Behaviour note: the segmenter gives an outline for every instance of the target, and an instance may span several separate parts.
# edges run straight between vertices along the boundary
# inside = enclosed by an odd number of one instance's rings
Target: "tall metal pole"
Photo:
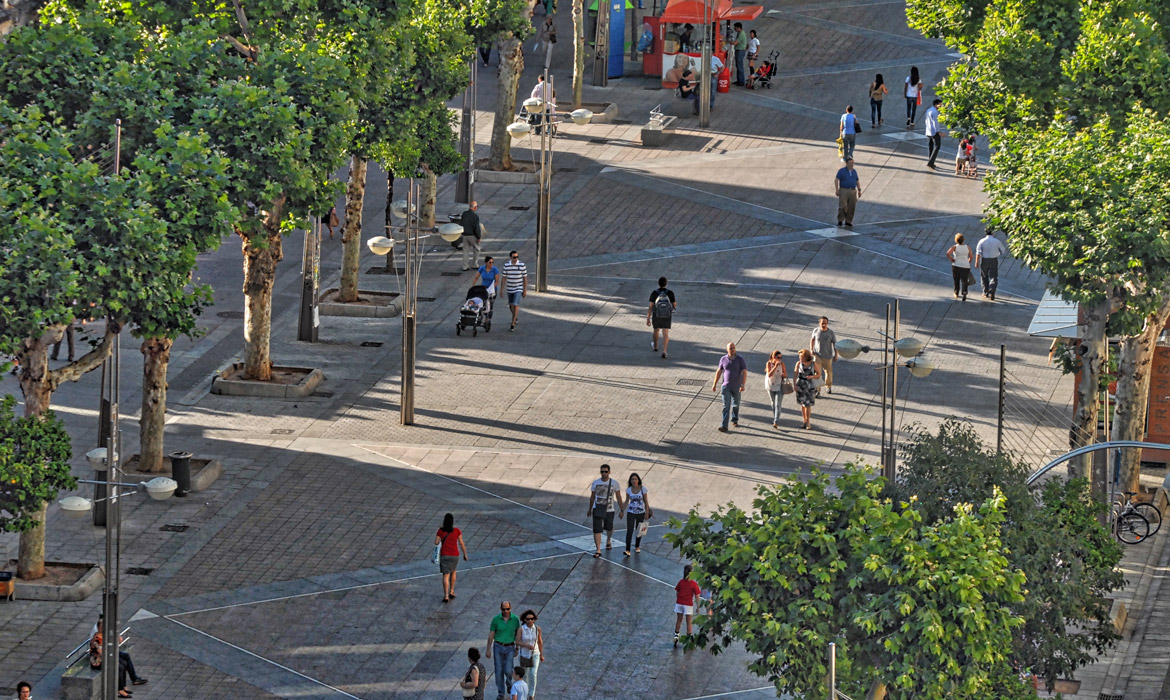
[[[595,52],[592,83],[595,86],[608,86],[608,76],[610,8],[609,4],[610,0],[597,0],[597,24],[595,36]]]
[[[836,646],[835,642],[830,642],[829,647],[829,700],[836,700]]]
[[[548,108],[542,108],[540,150],[540,161],[537,216],[537,262],[536,291],[542,293],[548,291],[548,275],[550,232],[550,200],[549,193],[551,189],[551,154],[552,142],[550,130],[551,125]],[[553,91],[552,78],[548,72],[548,61],[546,58],[545,71],[545,93],[542,98],[551,97]]]
[[[98,447],[106,446],[108,441],[110,417],[111,372],[110,359],[108,358],[101,364],[101,394],[99,404],[99,418]],[[108,469],[99,472],[95,470],[93,480],[100,483],[94,483],[94,499],[95,503],[104,501],[108,494],[107,485],[109,481]],[[106,509],[102,507],[94,507],[92,511],[93,526],[104,527],[106,523]]]
[[[474,92],[476,88],[476,73],[477,63],[475,55],[470,59],[469,83],[463,94],[459,141],[459,147],[464,169],[457,174],[455,201],[459,203],[469,203],[471,199],[471,184],[473,165],[473,110]]]
[[[312,217],[309,225],[304,232],[304,247],[302,265],[302,289],[297,340],[317,343],[319,329],[318,296],[320,229],[320,217]]]
[[[889,463],[887,467],[887,479],[892,483],[896,477],[896,470],[897,450],[896,443],[897,435],[896,412],[897,390],[897,372],[898,364],[896,350],[889,359],[890,363],[890,415]],[[900,313],[900,300],[894,300],[892,343],[896,344],[899,337]]]
[[[405,270],[403,306],[402,377],[401,384],[401,425],[414,425],[415,362],[416,340],[416,307],[417,303],[416,274],[417,221],[415,216],[416,194],[416,180],[411,178],[408,185],[406,234],[404,238]]]
[[[889,384],[888,379],[889,370],[887,365],[890,361],[890,338],[891,305],[887,303],[885,332],[883,336],[882,368],[881,373],[882,378],[881,385],[881,460],[883,477],[890,478],[887,470],[888,460],[887,422],[887,400]]]
[[[704,19],[702,39],[701,63],[699,93],[699,127],[710,127],[710,108],[712,84],[711,64],[713,51],[712,20],[713,9],[711,5],[712,0],[704,0]]]
[[[996,449],[997,455],[1002,453],[1004,422],[1005,392],[1006,358],[1006,346],[1001,343],[1000,353],[997,422]]]

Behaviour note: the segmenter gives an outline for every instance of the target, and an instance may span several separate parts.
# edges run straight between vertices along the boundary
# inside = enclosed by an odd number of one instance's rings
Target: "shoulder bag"
[[[784,379],[782,382],[782,394],[785,395],[791,394],[795,392],[795,389],[793,383],[790,379]]]
[[[442,538],[439,544],[434,545],[434,549],[433,554],[431,560],[433,564],[438,564],[440,559],[440,554],[442,545],[445,541],[452,533],[448,531],[447,535]]]
[[[474,698],[478,689],[474,686],[467,688],[461,686],[462,697],[467,698]],[[465,676],[464,682],[471,683],[472,670],[475,668],[473,664],[468,670]]]

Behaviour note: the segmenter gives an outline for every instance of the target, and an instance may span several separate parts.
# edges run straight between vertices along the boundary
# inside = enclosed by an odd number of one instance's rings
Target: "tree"
[[[14,411],[16,399],[8,394],[0,402],[0,531],[23,532],[38,527],[40,523],[38,516],[45,502],[54,498],[61,490],[76,488],[76,480],[71,476],[69,462],[71,455],[70,439],[62,422],[50,410],[38,416],[16,417]]]
[[[949,418],[933,434],[917,426],[903,449],[897,484],[887,489],[887,496],[897,502],[915,500],[926,523],[947,521],[957,504],[982,502],[998,493],[1003,495],[1005,520],[1001,536],[1009,566],[1025,574],[1028,591],[1010,607],[1024,622],[1013,630],[1012,659],[1017,668],[1029,669],[1047,681],[1050,692],[1057,678],[1066,678],[1093,661],[1118,639],[1104,599],[1125,584],[1118,566],[1122,553],[1098,517],[1105,507],[1088,498],[1085,481],[1053,479],[1031,488],[1025,482],[1030,470],[1027,464],[985,447],[970,424]]]
[[[584,0],[572,0],[573,42],[573,60],[572,91],[573,105],[575,109],[582,107],[583,85],[583,77],[585,64],[586,44],[584,33],[583,16]]]
[[[533,31],[529,15],[529,4],[523,0],[475,0],[471,5],[472,14],[469,29],[477,45],[488,45],[498,41],[500,59],[497,77],[498,81],[497,98],[491,141],[491,150],[487,168],[494,170],[510,170],[512,166],[510,150],[510,138],[505,129],[513,120],[516,113],[516,96],[520,77],[523,71],[522,41]]]
[[[695,564],[699,585],[711,592],[710,612],[697,618],[698,631],[686,643],[719,652],[738,639],[755,658],[748,668],[773,682],[778,692],[801,698],[825,698],[828,642],[838,643],[838,683],[841,691],[855,698],[866,692],[873,699],[1014,698],[1030,694],[1008,664],[1013,631],[1024,622],[1010,611],[1021,599],[1025,575],[1009,565],[999,534],[1004,522],[1004,497],[998,492],[977,507],[957,504],[948,519],[926,522],[917,502],[895,503],[881,496],[884,480],[872,480],[868,469],[850,465],[835,482],[816,470],[808,481],[760,488],[751,513],[729,505],[707,519],[693,509],[684,523],[673,520],[668,540]]]
[[[997,171],[987,179],[989,221],[1007,232],[1013,253],[1052,277],[1059,293],[1082,306],[1078,410],[1073,421],[1069,444],[1074,448],[1095,439],[1098,423],[1096,393],[1105,351],[1106,324],[1125,337],[1161,332],[1156,312],[1164,303],[1168,262],[1164,246],[1151,240],[1167,223],[1148,198],[1137,208],[1118,208],[1110,195],[1145,189],[1145,157],[1108,171],[1109,179],[1075,178],[1075,186],[1059,179],[1078,165],[1092,165],[1105,133],[1123,142],[1143,143],[1143,127],[1135,126],[1136,112],[1148,110],[1155,125],[1170,111],[1170,84],[1164,79],[1170,63],[1170,29],[1165,4],[1150,0],[1046,0],[1024,4],[1009,0],[912,0],[907,11],[912,26],[965,54],[938,89],[944,101],[944,121],[959,130],[977,130],[989,136]],[[1143,434],[1148,373],[1118,383],[1118,435]],[[1148,365],[1152,344],[1139,340],[1124,343],[1127,369]],[[1136,483],[1139,455],[1133,450],[1126,454],[1127,483]],[[1022,160],[1034,165],[1051,158],[1061,161],[1038,171],[1019,166]],[[1075,474],[1087,474],[1086,458],[1077,461]],[[1136,245],[1126,240],[1135,233],[1140,240]]]

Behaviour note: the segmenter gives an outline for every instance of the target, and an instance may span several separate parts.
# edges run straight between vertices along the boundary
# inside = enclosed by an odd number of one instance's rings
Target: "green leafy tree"
[[[70,439],[62,422],[50,410],[38,416],[17,417],[14,412],[16,399],[8,394],[0,402],[0,531],[23,532],[38,527],[40,523],[38,516],[45,502],[56,497],[61,490],[76,488],[76,480],[71,476],[69,462],[71,454]]]
[[[686,643],[719,652],[738,640],[754,658],[750,670],[773,681],[778,692],[801,698],[825,698],[828,643],[838,643],[838,684],[843,693],[858,697],[926,700],[1027,697],[1030,691],[1008,665],[1013,631],[1024,622],[1011,611],[1023,596],[1024,575],[1009,564],[999,535],[1004,522],[1004,496],[997,492],[977,506],[959,503],[947,519],[927,522],[916,503],[895,503],[882,497],[883,480],[872,480],[869,470],[851,465],[834,481],[817,471],[808,480],[761,488],[750,513],[730,505],[707,518],[692,510],[685,522],[672,521],[668,540],[695,565],[697,581],[712,594],[709,613],[697,617],[697,632]]]
[[[1104,507],[1088,497],[1084,481],[1054,479],[1032,488],[1025,484],[1030,467],[1006,454],[997,454],[982,443],[969,423],[948,418],[934,434],[916,427],[901,454],[898,481],[886,494],[897,502],[914,500],[926,523],[947,521],[958,504],[982,502],[1002,493],[1005,517],[1001,537],[1009,565],[1026,574],[1027,592],[1010,607],[1024,623],[1013,629],[1012,656],[1013,664],[1045,679],[1051,691],[1056,679],[1071,677],[1076,670],[1092,662],[1118,639],[1104,599],[1125,584],[1123,574],[1117,569],[1122,553],[1098,518]]]
[[[533,32],[529,14],[530,3],[523,0],[474,0],[471,4],[471,17],[468,29],[478,45],[498,44],[499,58],[497,97],[491,140],[491,150],[487,167],[493,170],[509,170],[513,167],[510,150],[511,138],[506,131],[507,125],[511,123],[516,113],[518,83],[523,70],[522,41]]]

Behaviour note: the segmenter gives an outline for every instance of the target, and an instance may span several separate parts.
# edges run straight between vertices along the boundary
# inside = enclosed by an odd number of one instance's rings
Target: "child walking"
[[[685,617],[687,634],[688,636],[692,634],[692,622],[696,597],[700,595],[701,591],[697,583],[689,578],[692,571],[692,565],[688,564],[684,566],[682,579],[675,585],[676,595],[676,603],[674,608],[676,613],[676,623],[674,637],[674,647],[678,646],[680,628]]]

